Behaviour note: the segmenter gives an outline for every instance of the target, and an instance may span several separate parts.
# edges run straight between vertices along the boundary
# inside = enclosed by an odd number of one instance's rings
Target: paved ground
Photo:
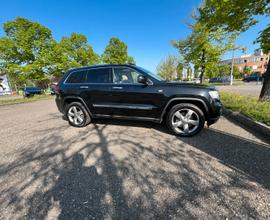
[[[236,93],[243,96],[255,97],[258,98],[262,87],[261,83],[257,84],[256,82],[251,82],[249,83],[245,83],[242,85],[237,85],[229,86],[231,85],[223,86],[217,86],[217,88],[221,91],[226,91]]]
[[[74,219],[139,219],[192,219],[196,218],[205,219],[245,219],[249,218],[270,219],[270,147],[268,142],[223,118],[215,125],[192,138],[178,138],[167,133],[162,126],[147,123],[101,120],[97,121],[85,128],[79,129],[68,126],[67,122],[62,120],[52,100],[45,100],[24,104],[16,105],[0,108],[0,131],[1,135],[0,144],[0,219]]]

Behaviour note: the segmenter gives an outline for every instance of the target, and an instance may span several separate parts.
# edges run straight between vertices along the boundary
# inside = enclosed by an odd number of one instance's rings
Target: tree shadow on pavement
[[[255,192],[265,200],[269,202],[269,181],[270,155],[269,146],[217,131],[213,129],[207,129],[197,136],[190,138],[178,138],[167,133],[167,129],[159,125],[150,126],[144,122],[108,121],[104,122],[98,121],[84,129],[79,129],[68,127],[59,128],[56,132],[40,129],[34,134],[42,137],[38,144],[34,143],[23,150],[15,154],[16,159],[8,163],[2,163],[0,169],[1,185],[0,207],[5,218],[13,218],[38,219],[55,218],[64,219],[161,219],[232,218],[238,216],[245,218],[255,218],[266,217],[257,210],[257,200],[252,197]],[[251,181],[255,181],[259,185],[254,185]],[[265,208],[266,214],[270,212]]]

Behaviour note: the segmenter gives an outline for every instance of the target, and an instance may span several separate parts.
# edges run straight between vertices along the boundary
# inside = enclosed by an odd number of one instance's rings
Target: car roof
[[[86,66],[73,68],[69,69],[69,71],[74,70],[81,70],[90,68],[111,67],[120,67],[118,66],[123,67],[136,67],[136,65],[132,64],[97,64],[99,65]]]

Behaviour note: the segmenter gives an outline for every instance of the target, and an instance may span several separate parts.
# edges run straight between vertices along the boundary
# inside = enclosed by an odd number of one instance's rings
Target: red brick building
[[[240,72],[243,72],[243,69],[246,67],[250,67],[253,73],[258,73],[262,74],[265,73],[269,59],[270,55],[263,54],[260,52],[259,51],[259,55],[258,52],[253,55],[250,55],[242,56],[239,58],[234,58],[234,66],[236,66],[239,68]],[[224,60],[219,63],[221,64],[227,64],[231,65],[232,61],[232,59],[227,59],[229,60]]]

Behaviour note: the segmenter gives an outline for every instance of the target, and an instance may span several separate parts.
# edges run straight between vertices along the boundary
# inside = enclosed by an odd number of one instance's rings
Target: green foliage
[[[231,66],[226,64],[222,65],[219,65],[218,68],[218,74],[217,76],[221,77],[226,76],[230,76],[231,68]]]
[[[253,72],[252,71],[251,67],[247,66],[245,66],[243,70],[243,74],[248,75],[249,75]]]
[[[23,18],[18,17],[13,21],[9,21],[4,24],[4,31],[7,35],[1,38],[0,39],[0,65],[6,72],[10,73],[10,77],[11,81],[16,82],[20,84],[27,83],[28,79],[32,79],[33,82],[43,82],[47,81],[44,68],[39,65],[39,60],[42,54],[52,46],[53,39],[50,30],[36,22],[33,22]]]
[[[99,56],[95,53],[93,49],[87,42],[87,37],[82,34],[72,33],[70,37],[63,37],[59,43],[55,42],[51,50],[46,52],[43,56],[44,61],[43,65],[46,65],[48,69],[48,73],[53,76],[57,78],[62,77],[63,75],[68,69],[76,67],[85,66],[91,65],[100,63]]]
[[[180,80],[184,77],[183,76],[184,64],[180,62],[179,62],[176,69],[177,75],[177,79]]]
[[[87,42],[87,37],[81,34],[72,33],[70,37],[63,37],[60,42],[56,42],[53,38],[50,30],[36,22],[32,22],[24,18],[17,17],[14,21],[9,21],[4,24],[4,29],[6,36],[0,38],[0,67],[9,74],[9,78],[12,85],[16,84],[18,88],[22,88],[26,84],[35,84],[46,89],[48,83],[53,79],[62,77],[65,71],[70,68],[98,64],[100,61],[99,56],[95,53],[92,47]]]
[[[237,66],[233,66],[233,73],[234,79],[238,79],[242,78],[242,75],[238,67]]]
[[[183,65],[180,64],[179,60],[176,56],[172,55],[170,55],[165,58],[165,59],[161,61],[157,67],[157,72],[159,76],[166,80],[173,80],[177,78],[181,75],[182,75],[181,70],[182,69],[183,71]]]
[[[212,76],[214,71],[217,65],[220,60],[221,55],[223,55],[225,51],[232,48],[234,43],[235,36],[228,34],[226,35],[222,32],[218,30],[214,32],[210,32],[206,26],[199,22],[198,22],[191,26],[192,32],[186,39],[178,41],[174,41],[173,44],[179,51],[183,58],[186,63],[192,63],[196,68],[196,74],[200,69],[200,72],[205,72],[207,76]],[[202,56],[204,52],[204,57]]]
[[[124,64],[131,63],[135,64],[133,57],[129,56],[128,53],[128,48],[126,44],[119,39],[114,37],[112,37],[109,42],[109,43],[105,49],[105,50],[102,55],[102,60],[104,63],[113,64]]]
[[[203,5],[199,10],[200,14],[200,21],[205,24],[211,31],[215,31],[217,28],[222,29],[227,32],[243,32],[245,31],[258,22],[255,16],[261,15],[268,16],[270,15],[270,6],[269,1],[263,0],[244,0],[246,1],[238,0],[206,0]],[[261,47],[267,54],[270,50],[269,38],[270,36],[270,28],[268,24],[268,27],[261,32],[256,42],[261,43]]]
[[[199,10],[200,15],[199,17],[199,21],[207,26],[209,30],[214,31],[218,29],[226,31],[227,33],[234,32],[244,32],[257,23],[256,17],[260,15],[263,16],[270,16],[270,7],[269,0],[209,0],[205,0],[203,6]],[[270,62],[269,60],[267,70],[264,76],[264,81],[261,92],[260,97],[261,101],[270,101]],[[264,52],[267,53],[270,51],[270,45],[269,41],[270,37],[270,24],[261,32],[255,42],[259,43]]]
[[[221,92],[220,94],[222,103],[225,107],[234,111],[239,112],[247,116],[256,121],[257,121],[270,125],[270,113],[269,115],[270,109],[270,103],[262,102],[258,102],[256,99],[252,98],[245,97],[235,94],[236,93]]]

